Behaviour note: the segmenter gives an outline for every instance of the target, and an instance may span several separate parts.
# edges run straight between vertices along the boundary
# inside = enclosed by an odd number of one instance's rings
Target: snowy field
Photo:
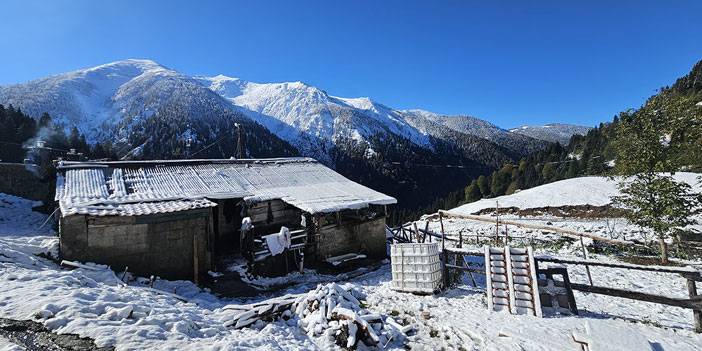
[[[258,301],[265,297],[251,300],[221,299],[185,281],[158,281],[151,290],[142,279],[131,279],[127,285],[104,266],[88,264],[83,268],[69,270],[37,254],[56,254],[58,241],[49,229],[38,229],[46,217],[31,210],[37,203],[0,193],[0,316],[17,320],[32,319],[59,333],[73,333],[92,338],[98,346],[114,346],[119,350],[234,350],[247,349],[308,350],[337,348],[325,333],[318,334],[303,325],[302,318],[254,323],[250,328],[234,329],[226,326],[236,313],[236,307]],[[387,264],[380,269],[351,279],[345,284],[366,296],[360,303],[367,312],[412,325],[414,329],[406,339],[381,340],[387,349],[435,350],[439,349],[470,350],[580,350],[580,346],[573,341],[572,334],[586,335],[588,329],[606,343],[608,350],[699,350],[702,344],[702,335],[692,332],[692,311],[684,309],[599,295],[574,292],[581,316],[549,316],[542,318],[488,312],[484,290],[479,287],[461,286],[433,296],[420,296],[390,290],[391,275]],[[675,297],[685,297],[685,281],[677,275],[592,267],[594,284],[629,289]],[[614,224],[599,220],[577,221],[537,218],[529,222],[549,221],[564,227],[627,239],[642,234],[623,222]],[[456,236],[460,230],[492,232],[495,228],[492,224],[449,219],[445,221],[447,232]],[[298,274],[292,280],[300,284],[277,294],[295,296],[308,293],[320,277],[311,273],[309,281]],[[538,254],[546,253],[563,257],[581,257],[580,246],[567,244],[549,252],[539,249]],[[587,282],[584,269],[568,266],[571,281]],[[554,240],[559,237],[537,231],[523,231],[515,233],[543,240]],[[0,349],[15,349],[11,341],[0,338]],[[596,260],[615,261],[611,256],[591,255]]]

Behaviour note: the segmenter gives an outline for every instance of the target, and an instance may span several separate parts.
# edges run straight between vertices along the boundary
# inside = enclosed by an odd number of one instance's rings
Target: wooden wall
[[[254,225],[254,231],[257,236],[271,234],[279,232],[281,227],[285,226],[291,229],[296,229],[301,227],[302,210],[287,204],[280,200],[271,200],[248,205],[247,214],[251,219]]]

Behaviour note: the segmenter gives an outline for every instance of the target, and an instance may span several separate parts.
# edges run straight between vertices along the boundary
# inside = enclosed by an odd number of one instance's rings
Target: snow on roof
[[[500,196],[495,198],[483,199],[457,207],[450,211],[465,214],[473,214],[487,208],[495,208],[498,201],[501,208],[512,207],[523,209],[547,207],[556,207],[572,205],[585,205],[602,206],[610,204],[612,196],[620,195],[617,185],[619,180],[606,177],[589,176],[568,179],[554,182],[528,189],[509,195]],[[696,178],[701,174],[686,172],[677,172],[674,176],[675,180],[685,182],[691,185],[695,191],[701,191]]]
[[[110,215],[136,215],[169,212],[214,206],[208,199],[241,198],[250,203],[278,199],[310,213],[326,213],[346,209],[355,209],[367,207],[371,204],[384,205],[397,203],[395,199],[356,183],[344,177],[311,158],[279,158],[275,159],[223,160],[170,160],[91,162],[61,162],[58,167],[59,173],[56,188],[56,198],[64,216],[71,214]]]

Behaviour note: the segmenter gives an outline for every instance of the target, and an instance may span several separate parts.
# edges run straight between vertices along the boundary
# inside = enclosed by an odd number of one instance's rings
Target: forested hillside
[[[662,88],[659,93],[649,98],[643,106],[638,109],[625,111],[615,116],[611,122],[601,124],[583,136],[574,135],[566,147],[555,143],[543,150],[522,158],[517,164],[507,163],[488,176],[481,176],[473,181],[465,190],[465,202],[471,202],[483,198],[510,194],[520,189],[525,189],[559,180],[586,175],[598,175],[620,173],[617,167],[617,158],[626,156],[626,148],[653,148],[649,145],[623,145],[627,140],[627,134],[646,130],[659,136],[658,142],[664,145],[662,159],[675,167],[658,167],[662,170],[684,170],[696,172],[702,171],[702,60],[693,67],[689,74],[677,80],[672,86]]]

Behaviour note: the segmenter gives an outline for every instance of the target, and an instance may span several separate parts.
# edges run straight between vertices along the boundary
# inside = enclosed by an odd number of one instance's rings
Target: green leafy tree
[[[673,231],[694,223],[694,215],[700,211],[700,195],[693,193],[691,187],[687,184],[676,182],[667,172],[673,173],[684,169],[695,168],[695,162],[700,162],[689,155],[700,154],[695,145],[698,139],[699,128],[690,128],[698,124],[699,114],[695,112],[693,100],[675,95],[673,91],[666,91],[653,97],[640,110],[622,114],[615,132],[614,147],[617,156],[615,170],[620,175],[633,177],[633,180],[620,182],[620,187],[622,195],[614,198],[615,203],[622,205],[631,211],[628,216],[631,222],[651,230],[656,234],[660,247],[662,263],[667,263],[668,257],[666,240]]]
[[[695,223],[693,216],[701,212],[702,196],[692,192],[690,185],[682,182],[676,182],[672,176],[650,172],[637,174],[632,180],[620,183],[621,195],[613,198],[614,203],[630,210],[627,214],[628,220],[642,227],[648,228],[655,233],[660,247],[661,261],[665,265],[668,261],[668,252],[666,240],[676,231]]]

